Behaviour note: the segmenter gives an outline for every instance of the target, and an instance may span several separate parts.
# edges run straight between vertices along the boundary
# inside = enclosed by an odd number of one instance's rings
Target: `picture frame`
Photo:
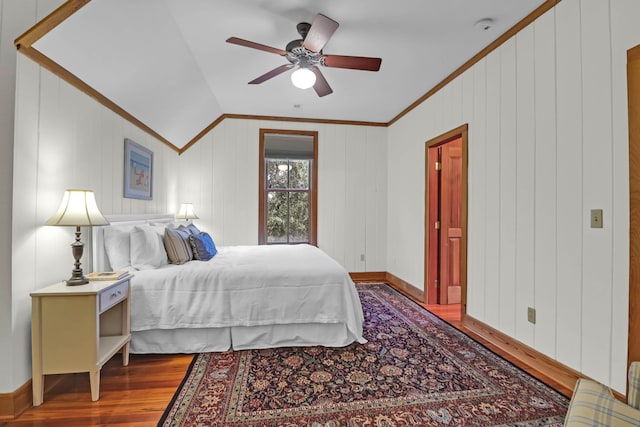
[[[130,139],[125,138],[124,175],[124,197],[129,198],[147,200],[152,200],[153,192],[153,152]]]

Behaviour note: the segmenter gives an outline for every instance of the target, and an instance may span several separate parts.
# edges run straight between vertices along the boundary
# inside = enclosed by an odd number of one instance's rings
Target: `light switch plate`
[[[603,228],[603,210],[601,209],[592,209],[591,212],[591,228]]]
[[[527,315],[527,319],[529,323],[535,324],[536,322],[536,312],[535,308],[529,307],[528,306]]]

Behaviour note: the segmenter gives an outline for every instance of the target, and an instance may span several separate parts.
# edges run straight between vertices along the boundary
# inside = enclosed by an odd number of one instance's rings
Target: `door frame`
[[[629,158],[630,226],[629,235],[630,239],[629,266],[629,288],[628,365],[633,361],[640,360],[640,340],[632,340],[631,337],[640,334],[640,95],[640,45],[627,51],[628,114],[629,128]]]
[[[462,220],[461,254],[460,276],[461,280],[461,302],[460,306],[461,321],[466,315],[467,293],[467,243],[468,211],[468,124],[465,124],[440,135],[430,140],[426,141],[425,146],[425,222],[424,251],[425,255],[424,262],[424,302],[427,303],[428,297],[429,260],[431,255],[429,249],[429,224],[434,220],[430,217],[429,208],[429,148],[444,144],[450,141],[460,138],[462,141],[462,190],[461,194]]]

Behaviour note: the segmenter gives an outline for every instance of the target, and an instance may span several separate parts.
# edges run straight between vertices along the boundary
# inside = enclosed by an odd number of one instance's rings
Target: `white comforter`
[[[137,271],[131,283],[131,330],[138,331],[157,329],[204,328],[307,323],[344,323],[357,342],[367,342],[362,336],[363,314],[359,298],[354,285],[345,269],[318,248],[308,245],[273,245],[269,246],[240,246],[220,247],[217,255],[208,261],[192,261],[182,265],[170,265],[154,270]]]

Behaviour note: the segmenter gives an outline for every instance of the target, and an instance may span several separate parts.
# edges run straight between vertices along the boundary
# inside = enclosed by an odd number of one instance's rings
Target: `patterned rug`
[[[183,383],[160,421],[158,426],[324,426],[562,426],[568,403],[566,398],[514,366],[386,285],[357,285],[365,316],[364,334],[368,344],[355,344],[342,348],[306,347],[199,354],[195,358]]]

